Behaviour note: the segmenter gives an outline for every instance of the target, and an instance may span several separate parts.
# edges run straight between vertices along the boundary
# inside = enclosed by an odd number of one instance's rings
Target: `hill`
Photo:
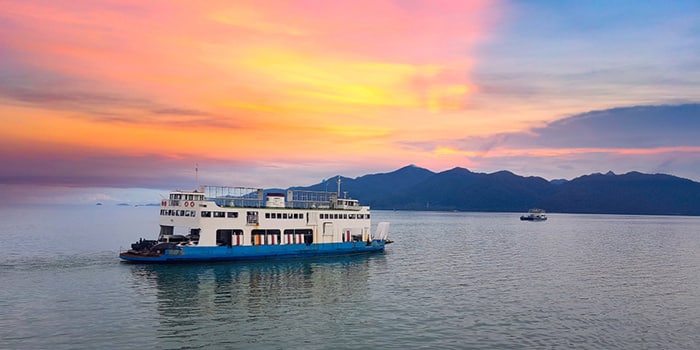
[[[376,209],[523,212],[534,207],[544,208],[549,212],[664,215],[700,215],[700,183],[666,174],[646,174],[635,172],[619,175],[611,173],[585,175],[569,181],[558,180],[548,181],[540,177],[522,177],[506,170],[488,174],[472,172],[463,168],[456,168],[438,173],[411,165],[389,173],[371,174],[358,177],[354,179],[341,176],[341,191]],[[291,188],[321,191],[333,191],[337,189],[336,176],[328,181],[306,187],[295,187]]]

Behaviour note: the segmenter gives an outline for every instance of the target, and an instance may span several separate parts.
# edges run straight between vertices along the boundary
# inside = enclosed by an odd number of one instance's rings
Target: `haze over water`
[[[118,249],[138,239],[156,236],[158,208],[106,206],[29,206],[0,210],[0,233],[6,248],[0,259],[0,348],[15,349],[251,348],[358,349],[372,348],[565,349],[692,349],[700,346],[700,217],[674,217],[552,214],[546,223],[519,222],[519,213],[373,212],[373,222],[392,221],[390,237],[396,241],[382,254],[336,258],[165,266],[124,264],[117,260]]]

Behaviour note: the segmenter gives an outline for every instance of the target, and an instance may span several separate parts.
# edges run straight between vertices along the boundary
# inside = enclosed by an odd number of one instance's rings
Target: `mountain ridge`
[[[583,175],[571,180],[558,179],[550,181],[538,176],[521,176],[506,170],[489,173],[477,173],[461,167],[457,167],[441,172],[434,172],[411,164],[390,172],[369,174],[351,178],[338,175],[314,185],[292,187],[288,189],[331,191],[337,188],[334,179],[341,177],[341,197],[346,193],[349,197],[357,199],[364,205],[369,205],[374,209],[411,210],[510,212],[522,212],[534,207],[542,208],[550,212],[573,213],[659,215],[700,215],[700,183],[668,174],[646,174],[634,171],[619,175],[612,172]]]

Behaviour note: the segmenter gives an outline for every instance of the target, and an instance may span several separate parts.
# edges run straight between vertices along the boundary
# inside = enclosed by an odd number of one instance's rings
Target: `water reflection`
[[[284,323],[290,333],[311,314],[327,313],[340,305],[357,304],[368,298],[370,265],[384,258],[383,254],[370,255],[266,262],[177,265],[131,265],[132,285],[138,293],[155,295],[156,304],[151,307],[159,316],[158,338],[168,346],[169,341],[173,347],[185,341],[190,346],[198,346],[209,343],[201,336],[208,334],[216,338],[219,345],[229,344],[254,343]]]

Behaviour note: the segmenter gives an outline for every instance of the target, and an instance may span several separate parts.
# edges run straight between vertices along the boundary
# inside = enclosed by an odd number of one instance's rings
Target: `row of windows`
[[[370,214],[356,214],[320,213],[320,219],[370,219]],[[238,218],[238,212],[210,211],[201,211],[201,217],[210,218]],[[196,217],[196,210],[183,210],[161,209],[160,214],[162,216],[173,216]],[[265,213],[265,219],[304,219],[304,213]],[[257,223],[257,212],[248,212],[248,221]]]
[[[160,215],[163,216],[176,216],[195,217],[197,213],[193,210],[169,210],[161,209],[160,211]]]
[[[321,219],[370,219],[370,214],[341,214],[335,213],[331,214],[325,213],[321,213],[320,216]]]
[[[233,212],[213,211],[202,211],[201,213],[201,217],[205,217],[224,218],[224,217],[231,218],[238,218],[238,212]]]
[[[170,194],[170,199],[177,200],[178,200],[182,199],[191,201],[192,200],[204,200],[204,195],[183,194]]]
[[[332,214],[326,213],[320,213],[320,219],[370,219],[370,214],[340,214],[336,213]],[[304,219],[304,214],[302,213],[265,213],[265,219]]]
[[[202,210],[202,218],[230,218],[234,219],[238,217],[238,212],[232,211],[228,212],[218,211],[208,211]],[[193,217],[197,216],[197,212],[193,210],[180,210],[164,209],[160,209],[160,216],[184,216]]]
[[[173,216],[196,217],[196,210],[171,210],[161,209],[160,214],[162,216]],[[201,211],[201,217],[206,217],[225,218],[223,217],[232,218],[238,218],[238,212],[208,211]]]
[[[304,214],[302,213],[265,213],[265,218],[268,219],[302,219],[304,218]]]

